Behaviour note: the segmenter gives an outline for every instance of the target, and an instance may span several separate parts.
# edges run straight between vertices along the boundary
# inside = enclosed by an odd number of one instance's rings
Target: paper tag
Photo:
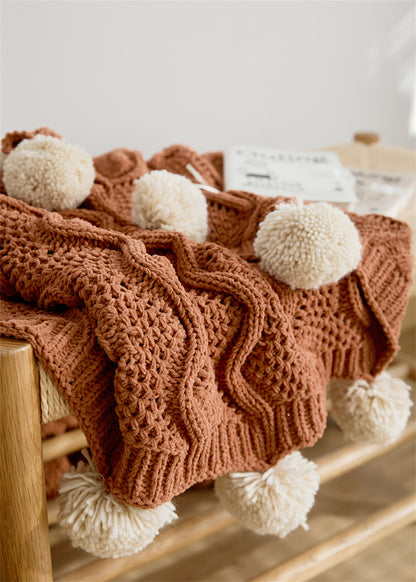
[[[196,180],[199,188],[207,191],[213,193],[219,193],[219,190],[213,187],[209,186],[198,171],[189,163],[186,166],[186,168],[193,176]]]
[[[352,210],[359,214],[377,213],[386,215],[395,218],[401,211],[405,209],[415,192],[416,182],[416,176],[409,174],[385,173],[366,171],[360,169],[350,168],[356,180],[356,186],[357,202],[353,205]]]
[[[226,150],[224,157],[224,168],[225,186],[227,190],[244,190],[267,196],[299,196],[306,200],[316,200],[346,203],[355,202],[354,179],[350,171],[342,166],[338,157],[334,152],[296,152],[244,146],[232,146]]]

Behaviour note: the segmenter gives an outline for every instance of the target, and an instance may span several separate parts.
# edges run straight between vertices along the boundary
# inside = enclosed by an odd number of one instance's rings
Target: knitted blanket
[[[183,146],[175,146],[162,151],[146,163],[139,152],[119,149],[95,159],[96,179],[88,198],[77,210],[47,212],[0,193],[1,217],[1,311],[0,334],[29,340],[40,361],[56,383],[81,426],[107,489],[121,501],[145,508],[156,507],[196,483],[233,471],[264,471],[292,451],[315,444],[326,426],[325,387],[330,378],[373,379],[394,356],[410,283],[410,228],[403,223],[379,215],[350,216],[360,235],[363,256],[357,269],[336,283],[313,290],[293,290],[261,270],[252,245],[258,226],[269,212],[284,199],[267,199],[245,192],[206,193],[209,215],[209,239],[203,243],[194,242],[180,233],[144,230],[131,223],[131,195],[134,180],[152,169],[165,169],[194,179],[185,167],[190,163],[210,185],[222,190],[222,154],[200,155]]]

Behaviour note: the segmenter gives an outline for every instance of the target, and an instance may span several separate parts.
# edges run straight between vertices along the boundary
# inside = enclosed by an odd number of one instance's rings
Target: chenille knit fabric
[[[400,322],[405,312],[411,267],[409,226],[379,215],[351,216],[359,232],[363,250],[359,267],[340,281],[317,290],[293,290],[261,270],[253,251],[253,241],[260,222],[283,198],[273,199],[242,192],[207,193],[210,233],[207,243],[195,243],[180,233],[143,230],[130,222],[133,181],[151,169],[166,169],[192,178],[185,166],[190,163],[212,187],[222,188],[222,154],[199,155],[184,146],[172,146],[145,163],[140,153],[119,149],[95,159],[97,177],[89,198],[80,209],[51,213],[1,194],[1,334],[30,340],[40,361],[59,387],[84,432],[107,489],[121,501],[145,508],[158,506],[198,482],[233,471],[264,471],[296,449],[314,445],[326,426],[325,387],[330,378],[372,379],[387,365],[397,351]]]

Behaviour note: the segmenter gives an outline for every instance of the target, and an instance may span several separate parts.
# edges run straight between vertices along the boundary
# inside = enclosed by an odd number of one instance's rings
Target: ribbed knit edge
[[[400,255],[386,259],[382,252],[377,247],[373,247],[364,259],[363,264],[358,267],[356,271],[363,293],[368,304],[384,332],[387,348],[379,359],[373,372],[375,376],[385,368],[397,352],[399,348],[398,340],[400,332],[401,322],[406,310],[409,290],[411,285],[411,265],[405,264],[401,265],[399,261]]]
[[[375,346],[367,342],[361,346],[358,346],[336,351],[328,355],[324,358],[326,367],[329,373],[330,379],[339,378],[352,380],[359,379],[370,381],[378,374],[378,364],[371,370],[366,370],[361,362],[370,362],[376,359]],[[390,358],[393,352],[390,343],[387,347],[387,354],[383,349],[383,358]]]
[[[265,448],[265,440],[258,436],[262,434],[260,420],[251,418],[249,424],[239,425],[235,422],[223,423],[213,428],[209,442],[199,442],[185,453],[178,455],[126,446],[122,452],[119,461],[105,481],[106,488],[118,499],[124,503],[144,508],[154,508],[183,492],[193,485],[206,479],[213,479],[228,472],[239,471],[264,471],[273,466],[282,458],[296,450],[311,446],[321,437],[326,425],[325,395],[323,389],[321,393],[280,403],[275,409],[275,441],[270,450],[266,450],[266,461],[258,460],[258,451]]]

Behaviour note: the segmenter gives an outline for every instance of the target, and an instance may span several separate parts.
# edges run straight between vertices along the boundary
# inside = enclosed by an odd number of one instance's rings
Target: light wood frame
[[[2,580],[21,582],[49,582],[53,580],[48,530],[48,511],[50,523],[56,522],[56,503],[47,505],[42,462],[81,449],[86,443],[84,435],[78,430],[50,439],[42,445],[40,427],[39,375],[32,348],[28,343],[0,337],[0,391],[2,404],[0,415],[0,468],[1,472],[0,505]],[[379,511],[368,518],[255,578],[252,582],[268,582],[274,580],[308,580],[415,520],[416,498],[413,494]],[[235,520],[223,509],[219,507],[206,513],[192,517],[161,533],[149,547],[136,555],[117,559],[99,559],[60,578],[56,582],[69,582],[75,580],[102,582],[116,578],[131,570],[177,551],[232,525]],[[398,445],[415,436],[416,426],[414,421],[394,445],[382,446],[353,444],[323,457],[317,461],[322,484],[389,451]],[[408,366],[399,365],[401,374],[408,372]]]

